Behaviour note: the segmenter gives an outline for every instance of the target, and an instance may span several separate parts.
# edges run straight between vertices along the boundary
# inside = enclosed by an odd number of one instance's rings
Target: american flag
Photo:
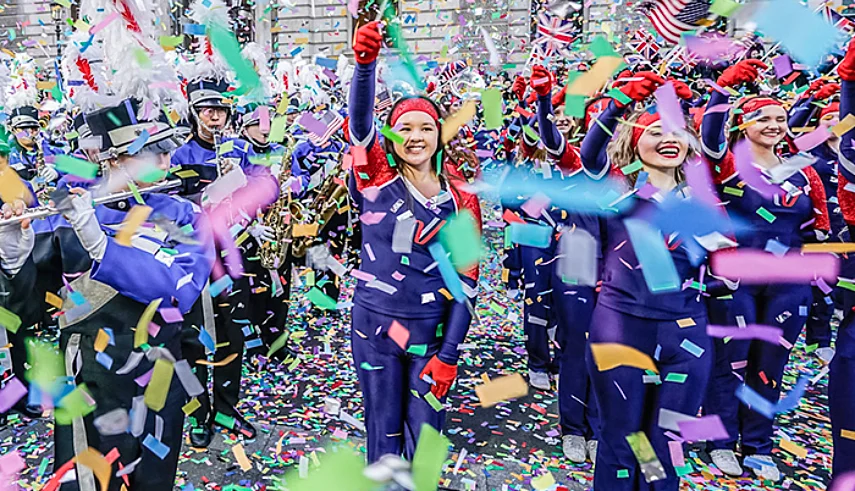
[[[639,29],[634,32],[629,44],[632,49],[647,60],[651,62],[661,49],[661,47],[656,41],[653,35],[644,29]]]
[[[658,33],[669,43],[676,44],[680,41],[682,33],[697,29],[697,23],[708,16],[711,0],[654,0],[641,5],[640,9],[651,22]]]
[[[321,146],[325,144],[335,132],[342,128],[345,119],[336,111],[332,110],[327,110],[318,120],[323,124],[327,126],[323,134],[317,134],[311,131],[309,133],[309,140],[317,146]]]
[[[576,29],[576,25],[572,22],[556,16],[551,16],[545,13],[540,13],[538,16],[537,37],[532,41],[537,45],[542,45],[544,49],[544,55],[548,57],[558,52],[563,52],[577,37],[576,33],[571,32]]]
[[[375,112],[379,113],[383,113],[387,109],[391,108],[393,103],[390,93],[388,89],[384,87],[380,91],[376,96]]]

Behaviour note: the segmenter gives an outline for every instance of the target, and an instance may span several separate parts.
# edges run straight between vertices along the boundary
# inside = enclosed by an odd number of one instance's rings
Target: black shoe
[[[24,403],[20,403],[13,406],[13,410],[21,415],[26,418],[31,419],[38,419],[42,418],[43,412],[41,406],[37,405],[33,405]]]
[[[211,443],[213,435],[213,429],[208,425],[204,425],[202,426],[195,426],[191,428],[190,437],[191,447],[200,448],[207,448]]]
[[[227,430],[231,433],[237,436],[241,436],[246,439],[251,440],[255,439],[257,433],[255,427],[247,421],[239,414],[235,413],[231,418],[226,417],[222,418],[221,417],[215,418],[214,424]],[[225,422],[229,419],[228,423],[234,423],[231,427]]]

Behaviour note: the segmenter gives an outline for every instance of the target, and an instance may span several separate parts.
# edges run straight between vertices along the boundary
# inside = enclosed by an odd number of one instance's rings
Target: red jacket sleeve
[[[821,230],[827,233],[830,231],[830,220],[828,212],[827,198],[825,192],[821,179],[813,167],[807,167],[803,170],[808,179],[810,186],[809,196],[812,202],[815,220],[814,225],[814,229]]]

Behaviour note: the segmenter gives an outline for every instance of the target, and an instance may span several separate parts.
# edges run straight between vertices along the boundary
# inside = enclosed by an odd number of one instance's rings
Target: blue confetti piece
[[[789,247],[773,239],[768,239],[764,250],[778,257],[782,257],[789,251]]]
[[[534,224],[513,222],[510,226],[510,230],[511,242],[516,243],[520,245],[538,248],[545,248],[549,247],[551,241],[551,237],[553,229],[547,226]]]
[[[139,136],[132,142],[127,151],[130,155],[134,155],[140,151],[146,143],[150,136],[147,130],[143,130]]]
[[[252,349],[258,347],[259,347],[263,344],[261,339],[257,338],[251,340],[246,342],[245,345],[246,349]]]
[[[78,291],[75,291],[70,293],[69,297],[76,306],[79,306],[85,304],[86,302],[85,298],[82,293]]]
[[[162,460],[169,454],[170,448],[158,440],[152,435],[148,434],[143,441],[143,445]]]
[[[113,329],[108,327],[104,327],[103,329],[108,336],[109,338],[108,345],[113,346],[115,346],[115,338],[114,334]]]
[[[225,275],[210,284],[209,289],[210,293],[212,297],[217,297],[224,291],[230,288],[233,284],[231,277],[227,275]]]
[[[198,24],[184,24],[183,29],[184,27],[184,34],[191,35],[206,35],[206,29],[204,25]]]
[[[681,283],[671,256],[665,245],[664,239],[659,231],[651,227],[648,223],[638,219],[625,219],[624,222],[648,288],[653,293],[659,293],[679,291]]]
[[[429,246],[429,251],[434,259],[437,261],[440,272],[446,286],[453,297],[459,302],[463,302],[465,299],[461,281],[445,250],[439,242],[435,242]]]
[[[113,361],[112,357],[103,352],[97,352],[95,358],[97,362],[103,366],[108,370],[112,368]]]
[[[337,69],[338,60],[334,59],[321,57],[316,57],[315,64],[319,65],[326,68],[333,70]]]
[[[783,0],[772,2],[763,2],[752,18],[757,24],[756,31],[762,32],[765,36],[779,41],[795,59],[810,66],[815,66],[821,63],[823,57],[833,49],[841,33],[808,6],[802,4],[797,0]]]
[[[198,338],[201,343],[205,346],[208,351],[215,352],[215,344],[209,333],[203,328],[200,331]]]
[[[701,357],[705,351],[705,350],[688,339],[685,339],[681,342],[680,347],[691,354],[697,358]]]

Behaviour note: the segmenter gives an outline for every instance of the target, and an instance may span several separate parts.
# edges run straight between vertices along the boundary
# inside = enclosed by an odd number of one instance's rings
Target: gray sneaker
[[[587,443],[588,456],[593,465],[596,465],[596,458],[598,446],[598,440],[589,440]]]
[[[529,369],[529,381],[530,385],[540,390],[546,391],[551,389],[550,377],[548,373],[544,372],[536,372]]]
[[[721,449],[710,451],[710,456],[716,467],[724,473],[731,476],[740,476],[743,474],[743,470],[733,450]]]
[[[759,469],[752,469],[757,476],[761,479],[776,482],[780,481],[782,476],[777,465],[770,455],[754,455],[754,459],[762,462],[765,464]]]
[[[563,452],[566,458],[575,463],[582,463],[586,462],[586,442],[584,437],[576,435],[566,435],[562,437],[562,446]]]

